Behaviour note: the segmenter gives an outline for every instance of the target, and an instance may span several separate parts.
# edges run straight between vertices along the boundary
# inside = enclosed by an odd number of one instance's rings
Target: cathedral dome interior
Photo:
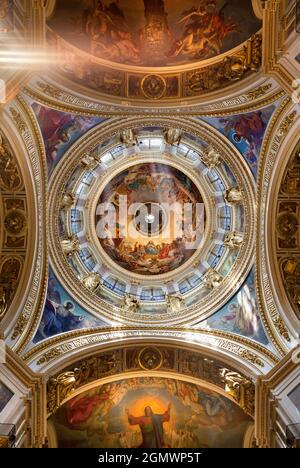
[[[114,0],[52,0],[0,1],[0,448],[84,448],[117,449],[123,454],[130,449],[172,449],[243,448],[300,448],[300,2],[283,0]]]

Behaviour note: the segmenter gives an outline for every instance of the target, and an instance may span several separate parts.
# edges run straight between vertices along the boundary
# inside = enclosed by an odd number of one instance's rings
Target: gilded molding
[[[258,218],[257,229],[257,251],[256,255],[257,261],[257,281],[258,299],[261,315],[268,333],[277,349],[281,355],[285,355],[288,349],[286,343],[290,342],[289,334],[286,327],[282,325],[281,313],[277,309],[270,282],[269,273],[267,269],[265,243],[265,209],[269,188],[269,184],[278,151],[282,144],[286,135],[296,116],[295,111],[287,113],[289,111],[291,104],[290,98],[286,98],[281,104],[273,117],[266,134],[261,152],[261,157],[258,174],[258,203],[261,208],[257,213]],[[282,131],[277,130],[281,127]]]
[[[45,222],[42,207],[46,207],[46,195],[45,191],[46,183],[46,173],[44,152],[44,148],[37,124],[25,101],[20,95],[9,109],[11,113],[27,151],[30,161],[35,184],[35,189],[36,203],[39,208],[36,213],[38,224],[38,236],[34,274],[31,280],[31,289],[27,296],[25,305],[21,314],[18,319],[11,336],[12,341],[19,340],[12,346],[19,353],[22,351],[34,333],[42,311],[43,303],[43,299],[46,293],[47,281],[46,261],[47,251],[47,246],[45,243]],[[38,313],[32,313],[37,307]]]
[[[39,89],[34,88],[30,84],[22,90],[23,92],[39,103],[63,112],[75,112],[80,115],[106,117],[123,116],[121,117],[135,116],[140,114],[145,117],[149,117],[149,112],[153,113],[153,107],[149,108],[146,105],[141,108],[130,106],[123,106],[112,104],[99,103],[82,98],[73,94],[70,94],[63,90],[50,85],[51,95],[49,93],[48,84],[43,82],[43,88],[47,90],[43,95]],[[197,105],[187,107],[182,102],[179,106],[181,115],[188,116],[199,116],[208,117],[233,115],[239,113],[247,113],[270,105],[285,95],[285,91],[279,90],[262,99],[257,99],[254,101],[245,94],[241,94],[240,97],[232,97],[227,101],[214,104],[201,106]],[[165,108],[155,108],[155,113],[160,117],[164,116],[168,117],[174,115],[174,108]],[[53,94],[59,95],[61,98],[54,98]],[[51,100],[46,96],[50,96]]]
[[[217,330],[198,329],[200,330],[176,328],[168,329],[161,327],[156,327],[155,330],[144,327],[133,328],[126,327],[118,328],[114,328],[77,330],[58,336],[48,339],[29,350],[23,357],[24,360],[27,364],[32,366],[35,360],[38,366],[42,368],[44,364],[54,361],[56,357],[70,356],[77,349],[86,349],[90,346],[106,343],[107,347],[110,341],[114,339],[121,342],[132,338],[142,337],[146,340],[151,340],[153,341],[157,338],[183,339],[201,344],[206,344],[206,337],[214,343],[214,347],[220,351],[227,352],[253,365],[259,369],[263,367],[265,362],[272,366],[278,362],[278,357],[273,354],[270,350],[256,342],[234,334]]]
[[[139,358],[146,348],[151,361],[151,355],[158,355],[160,362],[159,371],[190,377],[212,384],[224,391],[248,414],[253,417],[255,409],[255,387],[253,381],[237,372],[232,368],[228,368],[226,363],[219,359],[208,359],[203,353],[190,350],[186,348],[175,348],[169,345],[161,345],[157,347],[151,347],[145,348],[141,346],[130,346],[117,350],[104,351],[79,361],[62,369],[57,373],[49,377],[47,387],[47,412],[49,416],[54,412],[68,399],[75,393],[80,393],[87,386],[95,386],[101,379],[111,377],[115,378],[119,375],[125,378],[127,373],[138,372],[141,377],[148,371],[155,372],[158,368],[148,369],[140,363]]]

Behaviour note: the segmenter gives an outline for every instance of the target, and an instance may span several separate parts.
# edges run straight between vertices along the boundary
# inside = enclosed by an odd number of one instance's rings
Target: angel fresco
[[[269,343],[261,323],[256,297],[254,277],[254,272],[252,271],[249,276],[247,281],[234,298],[218,312],[208,319],[206,323],[208,327],[224,330],[239,334],[258,341],[264,344]]]
[[[216,0],[202,0],[197,8],[193,7],[189,10],[182,13],[183,17],[176,23],[179,25],[184,23],[184,30],[183,35],[180,40],[176,40],[168,54],[169,57],[175,57],[187,55],[189,58],[201,60],[221,53],[222,46],[224,38],[232,33],[237,32],[237,25],[230,21],[225,21],[224,13],[228,5],[228,1],[218,12]]]
[[[83,30],[90,40],[90,48],[92,55],[101,56],[110,60],[122,62],[126,61],[130,63],[140,63],[139,51],[133,42],[131,33],[126,23],[124,14],[117,1],[112,2],[107,6],[100,0],[98,0],[94,9],[85,10],[83,14]]]
[[[85,117],[78,115],[60,112],[50,108],[45,107],[33,102],[32,107],[36,115],[44,140],[47,160],[48,172],[50,173],[58,160],[58,153],[68,144],[72,143],[74,135],[83,133],[101,120],[94,117]]]
[[[48,287],[47,296],[44,308],[42,319],[33,342],[36,342],[58,334],[71,331],[75,329],[88,328],[88,327],[97,326],[97,321],[88,317],[85,313],[81,313],[80,315],[76,314],[76,304],[71,300],[63,300],[62,297],[63,290],[51,272],[48,282]]]
[[[265,120],[263,111],[259,111],[246,114],[233,116],[227,119],[219,119],[226,136],[231,137],[234,143],[238,145],[244,143],[247,148],[245,152],[245,156],[249,164],[252,168],[256,169],[260,149],[263,139],[267,124]]]

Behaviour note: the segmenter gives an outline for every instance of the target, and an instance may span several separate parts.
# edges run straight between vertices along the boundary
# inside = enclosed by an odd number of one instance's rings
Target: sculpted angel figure
[[[140,307],[139,301],[133,296],[127,293],[124,296],[124,301],[123,310],[132,313],[134,313],[138,311]]]

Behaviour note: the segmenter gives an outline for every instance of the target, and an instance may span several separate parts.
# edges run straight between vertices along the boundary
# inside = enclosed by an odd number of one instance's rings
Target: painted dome
[[[69,43],[91,55],[107,61],[122,64],[151,67],[159,67],[190,64],[211,58],[227,52],[243,43],[259,30],[261,24],[253,12],[251,0],[232,0],[228,1],[220,0],[203,0],[199,2],[192,0],[121,0],[117,1],[103,0],[71,0],[65,1],[58,0],[53,14],[48,20],[49,28]]]
[[[114,177],[105,188],[100,197],[96,213],[96,229],[100,243],[106,254],[124,269],[144,275],[155,275],[169,272],[184,264],[194,253],[202,236],[197,237],[197,233],[203,232],[204,221],[203,200],[196,185],[182,172],[168,165],[159,163],[147,163],[133,166]]]

